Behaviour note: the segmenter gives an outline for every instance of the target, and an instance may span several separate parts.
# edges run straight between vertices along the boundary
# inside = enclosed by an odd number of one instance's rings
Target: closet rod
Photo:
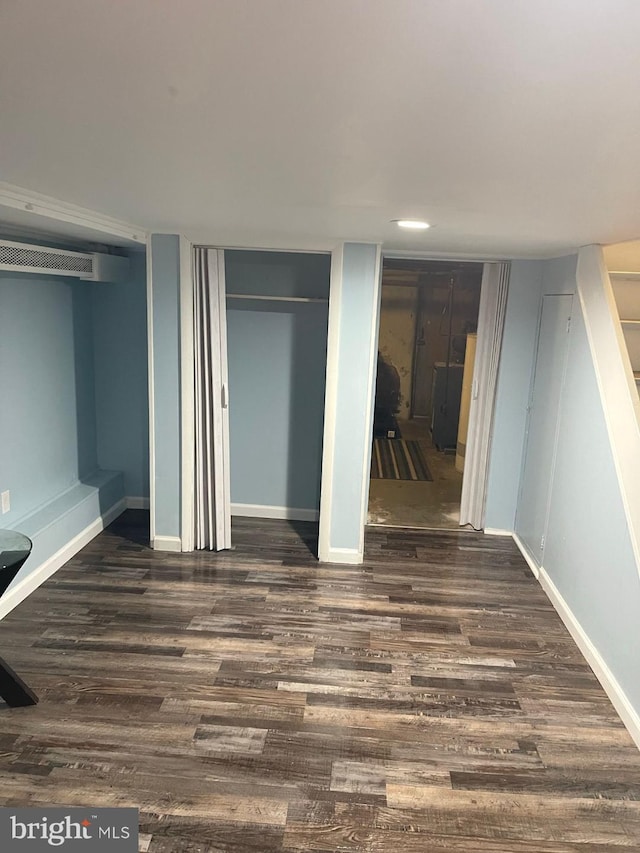
[[[227,293],[226,296],[230,299],[242,299],[266,301],[300,302],[305,303],[328,303],[328,298],[300,297],[275,296],[263,295]]]

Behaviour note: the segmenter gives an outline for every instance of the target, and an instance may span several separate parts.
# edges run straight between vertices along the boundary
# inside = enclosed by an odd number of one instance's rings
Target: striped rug
[[[410,481],[429,481],[433,480],[422,451],[419,442],[414,440],[375,438],[373,444],[371,470],[371,477],[377,479],[405,480]]]

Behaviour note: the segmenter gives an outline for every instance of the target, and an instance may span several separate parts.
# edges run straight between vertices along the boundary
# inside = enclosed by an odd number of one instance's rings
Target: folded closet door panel
[[[224,253],[220,250],[196,248],[194,252],[194,292],[195,406],[195,493],[194,497],[195,547],[199,549],[221,550],[231,547],[231,531],[227,346]]]

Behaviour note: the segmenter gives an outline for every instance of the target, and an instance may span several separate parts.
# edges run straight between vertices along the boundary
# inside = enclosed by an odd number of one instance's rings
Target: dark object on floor
[[[14,579],[31,552],[32,544],[27,537],[14,531],[6,530],[0,530],[0,598]],[[38,698],[5,661],[0,657],[0,697],[11,707],[19,707],[33,705],[38,702]]]
[[[457,440],[464,364],[455,364],[435,363],[433,373],[433,385],[432,398],[433,402],[432,421],[432,437],[434,445],[441,451],[451,448],[455,451]]]
[[[383,479],[417,481],[434,481],[430,472],[418,441],[412,440],[375,438],[372,450],[371,477],[375,479]]]
[[[399,439],[401,436],[401,431],[394,416],[386,412],[380,412],[376,411],[374,415],[374,426],[373,437],[383,439]]]
[[[397,369],[385,360],[380,351],[378,355],[373,436],[375,437],[392,438],[400,438],[400,433],[395,416],[399,410],[400,404],[400,379]]]

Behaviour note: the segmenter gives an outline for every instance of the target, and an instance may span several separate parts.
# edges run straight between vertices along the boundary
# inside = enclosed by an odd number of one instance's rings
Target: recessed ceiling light
[[[404,219],[400,219],[398,220],[393,220],[399,227],[414,230],[426,230],[431,226],[425,221],[420,220]]]

